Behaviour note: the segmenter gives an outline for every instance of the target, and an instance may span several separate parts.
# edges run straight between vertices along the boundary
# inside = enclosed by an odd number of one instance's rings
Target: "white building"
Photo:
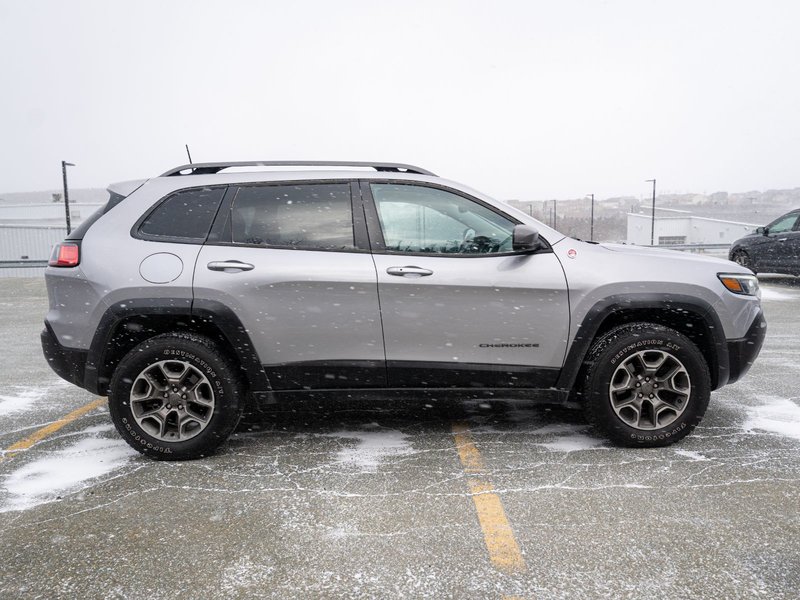
[[[20,260],[43,261],[49,259],[53,246],[63,240],[67,234],[64,203],[44,203],[0,204],[0,278],[17,276],[32,277],[41,276],[42,268],[16,268],[1,264]],[[71,225],[73,229],[104,204],[100,202],[79,202],[70,204]]]
[[[66,216],[63,202],[51,203],[28,203],[0,204],[0,225],[29,225],[66,226]],[[105,203],[101,202],[70,202],[70,219],[73,226],[86,218]]]
[[[657,209],[654,227],[654,245],[696,244],[729,244],[755,230],[759,225],[753,224],[694,216],[690,212],[668,209]],[[627,243],[639,245],[651,245],[652,215],[627,213]]]

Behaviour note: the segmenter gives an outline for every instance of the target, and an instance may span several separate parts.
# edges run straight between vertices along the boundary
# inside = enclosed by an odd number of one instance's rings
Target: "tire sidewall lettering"
[[[637,341],[629,344],[617,352],[610,360],[610,365],[616,365],[621,358],[626,358],[630,353],[653,348],[665,349],[677,352],[681,352],[681,346],[672,342],[663,339],[655,338],[651,338]]]

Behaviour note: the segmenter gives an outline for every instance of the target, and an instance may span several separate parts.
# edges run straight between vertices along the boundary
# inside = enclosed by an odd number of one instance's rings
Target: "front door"
[[[362,182],[377,275],[389,381],[391,387],[548,387],[554,384],[563,362],[569,325],[569,311],[565,275],[556,257],[549,249],[535,254],[525,254],[512,251],[512,233],[517,221],[489,205],[451,189],[417,183],[389,182]]]
[[[796,251],[795,226],[798,220],[798,212],[793,212],[778,219],[768,226],[767,241],[759,246],[761,256],[759,260],[760,272],[786,272],[791,270],[790,265],[792,256]]]

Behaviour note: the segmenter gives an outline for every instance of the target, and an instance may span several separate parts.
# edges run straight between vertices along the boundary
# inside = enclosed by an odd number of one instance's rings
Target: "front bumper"
[[[53,371],[63,379],[80,387],[84,387],[85,368],[87,360],[88,351],[70,348],[61,345],[49,323],[45,322],[45,328],[41,334],[41,340],[44,356]]]
[[[727,341],[729,368],[728,384],[735,382],[746,374],[759,354],[766,336],[767,326],[763,311],[759,311],[751,326],[743,338]]]

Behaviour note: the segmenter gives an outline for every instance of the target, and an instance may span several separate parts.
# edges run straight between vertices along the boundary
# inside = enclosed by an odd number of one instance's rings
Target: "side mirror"
[[[514,251],[534,251],[540,249],[542,245],[539,239],[539,232],[535,227],[524,224],[519,224],[514,227],[512,237],[512,247]]]
[[[759,227],[756,229],[756,233],[759,234],[764,235],[768,235],[768,228],[766,227]]]

